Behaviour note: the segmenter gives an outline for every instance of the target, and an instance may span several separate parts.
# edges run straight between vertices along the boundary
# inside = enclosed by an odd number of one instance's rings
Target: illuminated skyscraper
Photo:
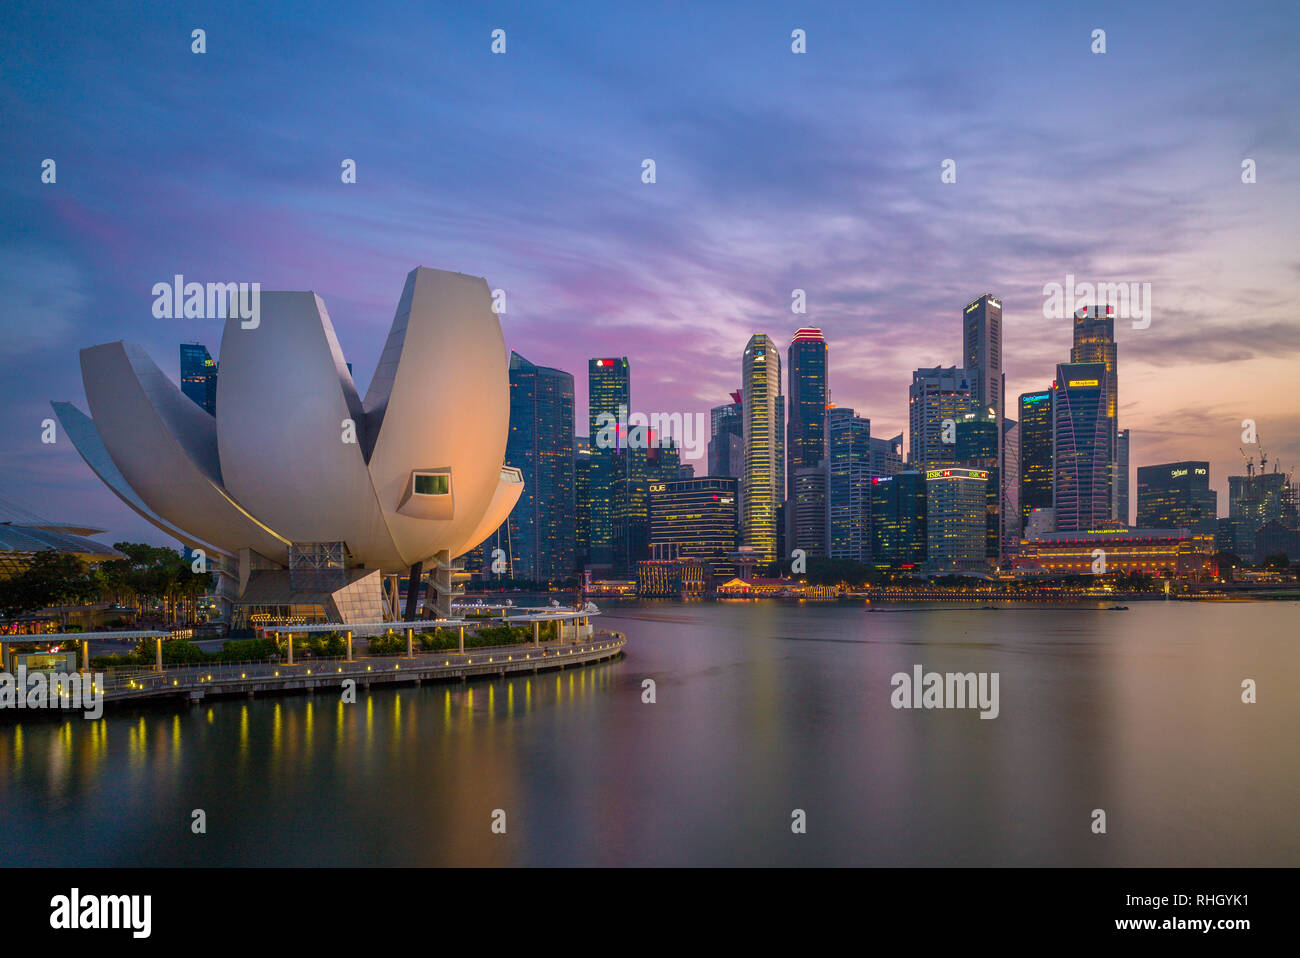
[[[593,565],[608,565],[611,561],[615,494],[623,489],[616,484],[620,478],[625,478],[627,470],[618,463],[619,451],[626,441],[626,436],[616,435],[616,443],[603,448],[598,441],[601,431],[599,424],[603,415],[611,416],[615,422],[619,421],[621,406],[626,414],[630,409],[630,367],[626,357],[589,359],[588,372],[589,435],[593,457],[589,470],[590,522],[590,560]]]
[[[1054,429],[1053,390],[1043,390],[1024,394],[1019,397],[1019,502],[1020,522],[1015,536],[1023,538],[1030,513],[1035,509],[1049,509],[1053,506],[1054,446]]]
[[[523,492],[509,517],[514,577],[538,581],[560,581],[570,578],[575,568],[576,530],[574,458],[574,376],[561,370],[538,366],[512,351],[509,367],[510,397],[510,425],[504,464],[520,469],[524,484]]]
[[[1117,501],[1117,516],[1120,523],[1127,526],[1131,523],[1130,504],[1130,430],[1124,429],[1117,432],[1116,481],[1118,486]]]
[[[776,561],[778,545],[778,511],[783,498],[784,480],[784,415],[779,352],[766,334],[755,334],[748,342],[742,358],[743,431],[745,446],[745,466],[741,497],[742,545],[752,549],[760,563]]]
[[[973,395],[968,370],[957,367],[935,367],[915,370],[909,392],[909,467],[918,469],[942,465],[953,465],[956,461],[955,424],[966,413],[976,411],[980,405]],[[945,429],[945,423],[951,421],[951,426]],[[951,441],[943,442],[947,436]]]
[[[1116,430],[1113,418],[1108,413],[1109,386],[1106,365],[1101,362],[1061,364],[1057,366],[1054,419],[1054,505],[1057,531],[1083,531],[1111,527],[1115,521],[1114,476]]]
[[[656,547],[663,547],[675,557],[697,559],[707,564],[714,576],[731,576],[735,572],[730,558],[736,552],[737,534],[737,480],[723,477],[702,478],[651,482],[649,486],[649,543],[653,553]]]
[[[1074,321],[1071,363],[1105,363],[1107,376],[1106,406],[1105,413],[1109,418],[1113,432],[1110,442],[1110,457],[1108,468],[1111,499],[1110,519],[1120,519],[1119,499],[1121,492],[1127,493],[1118,475],[1119,439],[1117,420],[1118,399],[1117,347],[1114,335],[1114,306],[1094,306],[1078,309]],[[1122,521],[1127,525],[1127,516]]]
[[[733,402],[711,408],[711,430],[708,448],[708,471],[710,476],[729,477],[740,480],[744,473],[743,414],[739,391],[733,393]]]
[[[987,487],[990,480],[988,471],[959,468],[930,469],[926,474],[926,512],[927,566],[937,572],[977,571],[988,567],[987,542],[987,510],[990,493]]]
[[[788,349],[789,405],[788,428],[787,499],[794,499],[795,476],[800,469],[817,467],[826,457],[826,422],[828,391],[828,377],[827,346],[820,330],[815,328],[801,328],[795,335]]]
[[[926,483],[923,474],[908,469],[889,476],[874,477],[871,481],[871,519],[872,539],[871,562],[879,568],[893,567],[908,570],[924,564],[926,560]]]
[[[1192,532],[1214,534],[1217,528],[1217,495],[1209,486],[1209,461],[1182,461],[1137,467],[1137,527],[1144,529],[1186,529]]]
[[[828,470],[827,497],[829,540],[828,545],[830,557],[866,561],[870,558],[871,486],[872,477],[870,420],[856,416],[852,408],[832,408],[828,414]]]
[[[180,344],[180,372],[182,393],[215,417],[216,409],[216,394],[218,367],[205,346],[196,344]]]

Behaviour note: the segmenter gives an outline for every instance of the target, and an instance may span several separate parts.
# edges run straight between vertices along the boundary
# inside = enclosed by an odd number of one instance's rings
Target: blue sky
[[[1004,299],[1007,396],[1045,385],[1069,352],[1069,323],[1043,317],[1043,284],[1066,280],[1152,283],[1153,315],[1149,329],[1120,328],[1120,424],[1133,430],[1133,464],[1208,457],[1215,487],[1240,470],[1241,419],[1255,418],[1269,455],[1297,464],[1300,259],[1299,5],[1267,4],[544,4],[153,4],[118,13],[96,5],[7,2],[0,14],[0,294],[0,495],[53,518],[104,525],[113,538],[163,540],[100,485],[67,442],[39,443],[49,399],[83,400],[76,351],[118,338],[140,342],[174,376],[181,340],[219,347],[219,322],[153,318],[151,286],[178,273],[197,281],[260,281],[265,289],[313,289],[323,297],[362,388],[371,375],[406,273],[417,264],[479,274],[507,292],[506,342],[533,361],[573,371],[584,424],[586,357],[628,355],[635,406],[647,411],[706,411],[738,386],[740,354],[751,332],[767,332],[784,348],[799,325],[820,325],[830,343],[832,398],[871,418],[876,436],[901,431],[912,368],[960,362],[960,309],[986,290]],[[791,315],[790,290],[807,290],[808,315]],[[807,54],[790,52],[792,29],[807,31]],[[57,183],[41,184],[41,161],[57,160]],[[207,53],[190,53],[192,29],[206,30]],[[490,53],[492,29],[506,30],[507,53]],[[1258,183],[1241,183],[1242,159],[1256,160]],[[357,183],[339,182],[344,158],[357,161]],[[655,159],[657,183],[641,183],[642,159]],[[957,161],[957,183],[940,182],[943,160]],[[1106,30],[1106,53],[1090,52],[1093,29]]]

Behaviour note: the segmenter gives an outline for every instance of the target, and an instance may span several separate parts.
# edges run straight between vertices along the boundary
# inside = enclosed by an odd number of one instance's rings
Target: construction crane
[[[1247,477],[1253,477],[1254,471],[1254,461],[1252,457],[1247,455],[1239,446],[1239,450],[1245,462]]]

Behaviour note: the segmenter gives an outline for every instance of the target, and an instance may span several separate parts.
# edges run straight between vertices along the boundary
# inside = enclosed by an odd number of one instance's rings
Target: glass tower
[[[778,541],[778,511],[783,500],[784,480],[784,415],[779,352],[766,334],[755,334],[750,339],[742,356],[743,436],[745,447],[745,461],[741,500],[742,545],[752,548],[759,563],[771,563],[777,559]]]

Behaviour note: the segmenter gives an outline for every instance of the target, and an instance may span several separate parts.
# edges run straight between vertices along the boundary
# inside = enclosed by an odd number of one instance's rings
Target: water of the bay
[[[1300,865],[1300,602],[1129,602],[1126,612],[1087,606],[977,608],[732,601],[608,603],[598,625],[627,633],[626,657],[597,667],[477,683],[360,690],[355,705],[326,693],[106,712],[103,720],[6,718],[0,725],[0,800],[5,826],[0,865],[794,865]],[[990,721],[974,710],[902,710],[891,707],[891,676],[920,664],[926,671],[999,673],[999,715]],[[791,831],[796,808],[806,815],[806,834]],[[1256,703],[1242,703],[1246,679],[1256,682]],[[191,829],[195,809],[205,812],[206,834]],[[655,680],[655,703],[644,703],[644,679]],[[505,835],[492,832],[495,810],[504,811]],[[1105,812],[1105,834],[1094,832],[1097,808]]]

